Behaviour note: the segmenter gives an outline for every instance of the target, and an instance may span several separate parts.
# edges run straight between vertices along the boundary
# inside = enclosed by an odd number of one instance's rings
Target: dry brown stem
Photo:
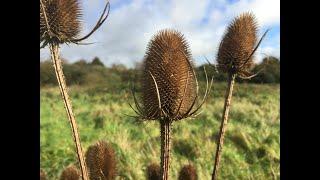
[[[72,109],[72,105],[68,94],[67,89],[66,83],[62,68],[62,63],[60,58],[59,57],[59,46],[55,44],[50,44],[50,50],[53,64],[55,71],[55,72],[59,86],[60,91],[64,104],[70,124],[71,125],[74,142],[75,142],[76,150],[79,162],[83,180],[89,180],[83,153],[81,145],[80,137],[78,131],[78,129],[75,117]]]
[[[216,180],[217,178],[217,174],[221,158],[222,146],[223,146],[225,133],[228,121],[228,118],[230,107],[232,95],[234,83],[235,81],[235,74],[230,74],[229,77],[228,84],[228,88],[226,94],[224,108],[222,119],[220,127],[219,137],[216,152],[215,157],[215,161],[214,168],[212,176],[212,180]]]

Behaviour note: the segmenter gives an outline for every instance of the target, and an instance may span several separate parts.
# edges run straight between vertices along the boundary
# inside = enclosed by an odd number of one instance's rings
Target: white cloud
[[[119,0],[111,0],[111,9],[109,17],[99,30],[85,42],[98,42],[94,44],[83,46],[70,45],[69,47],[65,45],[62,46],[62,56],[72,62],[81,59],[91,60],[97,55],[105,64],[110,65],[113,63],[122,63],[131,66],[137,61],[143,58],[147,44],[152,36],[158,31],[165,28],[173,28],[182,32],[185,36],[190,45],[190,48],[197,63],[204,63],[203,55],[212,60],[215,56],[217,48],[228,22],[240,13],[247,11],[252,11],[256,14],[259,24],[262,28],[275,26],[279,25],[280,14],[279,9],[279,1],[275,0],[260,0],[252,1],[244,0],[232,3],[222,0],[213,1],[207,0],[201,0],[197,1],[191,0],[186,1],[155,0],[137,0],[129,1],[114,9],[112,3],[119,4]],[[90,27],[94,24],[103,8],[104,0],[92,0],[88,1],[83,1],[84,13],[84,21],[90,23],[85,23],[84,31],[88,32]],[[275,34],[276,38],[266,38],[258,52],[279,53],[279,41],[275,40],[280,36]],[[49,53],[47,49],[41,51],[39,56],[43,59],[49,59]]]
[[[181,1],[172,1],[171,12],[171,19],[174,24],[178,24],[186,26],[191,25],[194,23],[195,23],[204,17],[206,10],[206,8],[209,2],[209,0],[194,1],[183,1],[179,0]]]
[[[229,5],[225,2],[224,9],[224,14],[229,20],[243,12],[253,12],[255,15],[258,21],[259,25],[264,26],[268,26],[272,25],[279,24],[280,20],[280,1],[278,0],[241,0]]]

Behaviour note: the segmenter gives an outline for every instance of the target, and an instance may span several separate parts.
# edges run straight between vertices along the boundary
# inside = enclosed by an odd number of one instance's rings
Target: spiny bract
[[[243,13],[232,21],[232,23],[228,27],[226,32],[220,44],[219,49],[217,56],[218,68],[221,72],[232,73],[241,75],[246,76],[249,74],[248,71],[253,65],[253,56],[249,58],[254,49],[257,42],[257,24],[254,15],[250,13]]]
[[[196,95],[196,78],[193,69],[192,57],[187,43],[183,36],[180,32],[173,30],[163,30],[154,36],[148,45],[146,54],[144,60],[142,78],[141,76],[142,86],[142,102],[143,104],[142,109],[144,116],[148,119],[160,119],[164,117],[171,120],[178,120],[184,118],[192,108]]]
[[[78,0],[40,0],[43,2],[44,8],[41,7],[41,1],[40,4],[40,43],[45,41],[53,43],[63,43],[68,42],[79,34],[80,30],[80,23],[81,11],[80,6]],[[47,17],[47,22],[45,21]]]

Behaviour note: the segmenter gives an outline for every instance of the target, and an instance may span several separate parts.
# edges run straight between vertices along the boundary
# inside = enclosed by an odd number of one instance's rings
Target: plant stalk
[[[62,63],[60,58],[59,57],[59,46],[56,44],[50,44],[50,49],[52,60],[60,91],[64,104],[72,130],[72,132],[74,140],[76,147],[77,154],[79,162],[83,180],[89,180],[88,174],[86,166],[82,149],[76,121],[75,118],[72,108],[72,105],[68,94],[67,89],[66,83],[62,68]]]
[[[236,75],[234,74],[229,74],[228,81],[228,86],[227,91],[225,97],[225,101],[222,119],[220,127],[219,138],[217,143],[218,143],[217,145],[215,157],[215,162],[213,171],[212,176],[212,180],[216,180],[217,178],[218,170],[221,158],[222,148],[224,142],[224,138],[227,125],[228,121],[228,117],[230,108],[231,101],[233,89]]]
[[[161,165],[160,163],[161,171],[161,179],[164,180],[168,180],[169,178],[169,166],[170,152],[170,148],[171,130],[171,122],[167,120],[165,120],[160,122],[161,130]]]

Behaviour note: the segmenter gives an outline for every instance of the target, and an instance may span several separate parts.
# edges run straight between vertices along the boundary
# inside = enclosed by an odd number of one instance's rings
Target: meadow
[[[237,180],[242,179],[280,179],[280,89],[279,84],[258,84],[236,83],[232,100],[230,115],[225,142],[223,149],[219,179]],[[91,145],[100,139],[111,143],[116,152],[118,165],[118,179],[124,179],[141,180],[145,179],[146,166],[153,162],[160,163],[160,138],[159,125],[157,121],[139,122],[126,115],[135,115],[128,103],[133,104],[133,99],[126,85],[116,91],[100,88],[99,90],[89,87],[72,85],[69,90],[72,100],[73,106],[80,132],[82,145],[85,151]],[[214,82],[209,98],[202,108],[202,112],[197,118],[184,120],[174,123],[172,138],[170,179],[177,179],[178,173],[181,167],[186,164],[191,163],[195,165],[200,180],[206,180],[211,179],[216,145],[215,141],[217,138],[220,125],[226,87],[226,83]],[[76,155],[70,127],[60,95],[58,86],[41,87],[40,96],[40,165],[47,173],[49,179],[58,179],[63,169],[70,164],[76,164]],[[203,84],[199,87],[204,89]]]

